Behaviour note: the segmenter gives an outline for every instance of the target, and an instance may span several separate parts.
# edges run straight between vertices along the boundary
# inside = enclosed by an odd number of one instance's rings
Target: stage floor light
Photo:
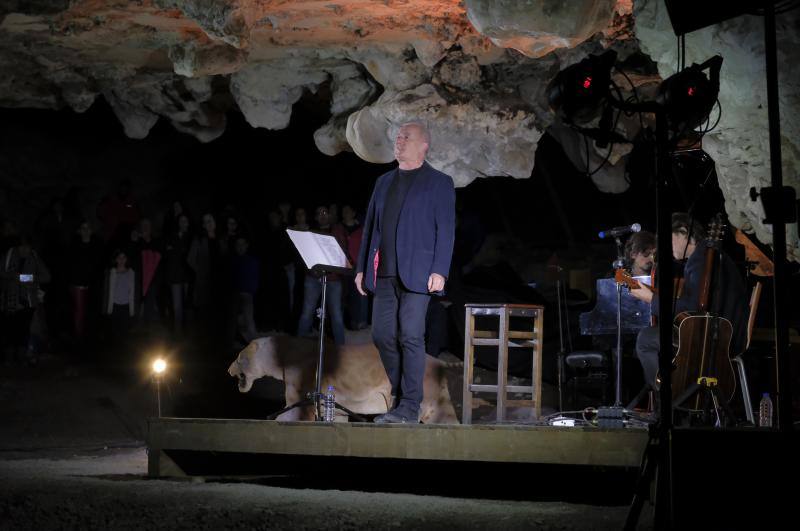
[[[165,360],[158,358],[153,362],[152,367],[154,374],[158,376],[162,375],[166,371],[167,365]]]

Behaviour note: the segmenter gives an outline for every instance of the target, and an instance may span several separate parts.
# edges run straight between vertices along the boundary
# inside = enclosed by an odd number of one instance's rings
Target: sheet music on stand
[[[338,242],[334,236],[307,231],[299,231],[290,229],[286,229],[287,233],[309,269],[319,265],[345,269],[351,269],[352,267]]]

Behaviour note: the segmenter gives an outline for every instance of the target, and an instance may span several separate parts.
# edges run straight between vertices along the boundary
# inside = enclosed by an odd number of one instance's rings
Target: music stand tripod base
[[[295,408],[309,406],[316,406],[325,398],[322,395],[315,397],[313,392],[309,392],[304,399],[288,406],[266,417],[267,420],[274,420],[283,413]],[[347,408],[338,402],[334,402],[334,407],[360,422],[369,422],[366,418],[359,414]],[[315,421],[323,421],[322,416],[315,410]]]
[[[306,394],[304,399],[287,406],[281,410],[268,416],[267,420],[273,420],[283,413],[297,407],[314,406],[314,417],[316,421],[322,421],[323,417],[320,413],[320,405],[324,398],[321,388],[324,363],[326,307],[327,297],[327,274],[334,273],[349,275],[353,273],[352,269],[323,264],[317,264],[310,269],[321,274],[320,280],[322,284],[321,301],[319,312],[320,320],[319,333],[318,356],[316,371],[316,377],[315,390]],[[334,408],[342,411],[362,422],[368,422],[365,418],[343,406],[339,402],[334,402]]]

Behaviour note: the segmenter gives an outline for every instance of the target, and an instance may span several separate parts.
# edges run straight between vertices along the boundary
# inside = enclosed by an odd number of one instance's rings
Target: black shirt
[[[405,198],[414,179],[423,166],[412,170],[403,170],[398,168],[398,173],[394,176],[387,192],[387,196],[383,211],[381,225],[381,238],[378,276],[397,276],[397,261],[396,238],[398,222]]]

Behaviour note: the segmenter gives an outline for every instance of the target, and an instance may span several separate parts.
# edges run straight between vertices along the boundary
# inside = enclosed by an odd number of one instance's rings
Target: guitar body
[[[679,343],[677,353],[673,361],[672,386],[672,397],[676,399],[701,377],[712,377],[717,379],[720,393],[723,399],[730,402],[736,390],[736,380],[734,368],[729,355],[729,349],[732,336],[732,326],[729,320],[706,313],[696,312],[682,312],[676,316],[674,323],[678,330]],[[696,393],[687,403],[688,408],[700,409],[700,394]]]

